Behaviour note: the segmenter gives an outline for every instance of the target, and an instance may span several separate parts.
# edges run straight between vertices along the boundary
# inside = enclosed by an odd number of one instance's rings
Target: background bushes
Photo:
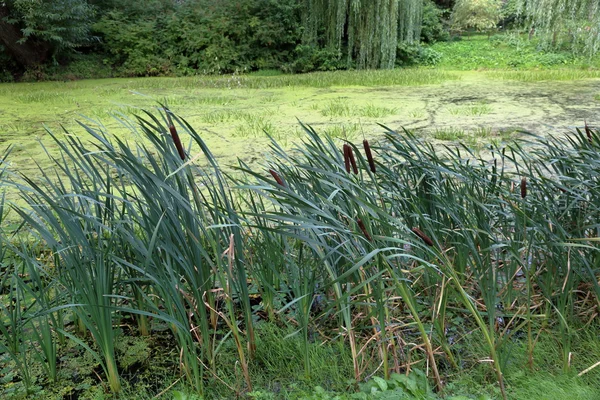
[[[9,82],[13,80],[12,72],[17,68],[13,61],[8,55],[4,53],[4,47],[0,44],[0,82]]]
[[[291,61],[300,38],[299,13],[297,2],[292,0],[243,0],[236,2],[214,2],[206,0],[198,0],[177,5],[165,5],[160,13],[137,12],[133,7],[130,11],[113,10],[105,14],[93,28],[102,39],[104,50],[112,63],[125,75],[140,76],[203,73],[224,73],[277,68]]]
[[[440,41],[445,41],[449,39],[448,27],[446,26],[444,22],[449,16],[449,11],[440,8],[431,0],[424,0],[423,5],[423,17],[421,33],[421,40],[425,43],[434,43]]]
[[[60,32],[44,28],[52,13],[39,14],[46,9],[64,10],[65,5],[58,0],[47,0],[43,9],[34,7],[25,14],[16,5],[29,3],[19,0],[5,3],[4,9],[11,13],[9,23],[32,35],[31,43],[44,43],[49,40],[49,57],[27,66],[14,62],[0,45],[0,81],[9,81],[15,78],[27,80],[96,78],[116,76],[177,76],[199,74],[223,74],[261,70],[277,70],[290,73],[299,73],[353,68],[353,64],[344,57],[345,49],[326,46],[325,30],[321,31],[313,44],[303,42],[302,0],[250,0],[228,1],[194,0],[179,1],[167,0],[150,0],[143,2],[131,2],[123,0],[69,0],[73,10],[86,10],[78,19],[67,13],[57,26]],[[446,40],[448,35],[443,20],[448,18],[449,11],[440,9],[433,0],[424,0],[422,42],[429,43]],[[401,45],[398,50],[401,58],[396,65],[435,64],[436,54],[417,45]]]

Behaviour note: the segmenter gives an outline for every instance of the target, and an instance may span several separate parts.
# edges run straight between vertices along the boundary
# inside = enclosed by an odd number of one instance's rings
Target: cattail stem
[[[373,157],[369,143],[366,139],[364,140],[363,141],[363,145],[368,162],[371,172],[375,174],[376,173],[376,169]]]
[[[369,242],[373,242],[372,238],[368,232],[365,225],[361,219],[357,219],[357,223],[359,227],[363,234]]]
[[[176,129],[174,125],[170,125],[169,128],[170,133],[174,143],[176,147],[181,160],[185,160],[186,157],[185,152],[178,134]]]
[[[415,227],[413,229],[412,227],[412,232],[416,234],[419,238],[423,240],[423,242],[429,246],[434,246],[434,243],[431,238],[430,238],[423,232],[419,229]]]
[[[285,184],[283,180],[279,175],[277,172],[272,169],[269,170],[269,171],[271,175],[276,181],[280,186],[285,187]]]

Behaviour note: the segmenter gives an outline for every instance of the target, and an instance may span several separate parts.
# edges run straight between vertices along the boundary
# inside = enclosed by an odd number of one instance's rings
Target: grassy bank
[[[529,39],[528,35],[516,32],[502,32],[496,35],[468,34],[457,37],[450,41],[437,43],[431,46],[432,50],[439,53],[439,61],[436,66],[443,69],[454,70],[556,70],[564,69],[596,70],[600,69],[600,55],[590,58],[583,55],[574,55],[570,50],[558,50],[550,51],[540,49],[537,37]]]

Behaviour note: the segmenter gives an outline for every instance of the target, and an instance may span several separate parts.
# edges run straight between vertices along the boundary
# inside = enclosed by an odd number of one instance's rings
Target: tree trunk
[[[9,9],[6,3],[0,3],[0,43],[4,46],[7,53],[20,65],[24,67],[30,67],[41,64],[48,58],[49,49],[41,43],[29,40],[23,43],[18,42],[24,37],[18,26],[9,23],[5,20],[9,15]]]

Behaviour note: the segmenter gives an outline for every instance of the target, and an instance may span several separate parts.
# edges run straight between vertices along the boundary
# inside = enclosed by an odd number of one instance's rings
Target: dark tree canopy
[[[551,46],[569,46],[575,51],[595,54],[600,47],[600,0],[588,0],[143,0],[0,0],[0,76],[18,75],[27,70],[35,71],[83,58],[82,54],[91,56],[94,63],[102,62],[108,70],[120,75],[133,76],[209,73],[225,73],[263,69],[278,69],[288,72],[302,72],[351,68],[392,68],[396,65],[408,65],[407,59],[422,51],[416,47],[421,40],[431,43],[448,37],[447,22],[451,20],[451,8],[456,22],[461,9],[464,28],[488,28],[500,20],[506,21],[506,9],[510,10],[513,26],[523,27],[523,21],[527,20],[542,39],[542,43]],[[499,7],[487,7],[492,12],[485,15],[475,11],[483,9],[485,4],[495,4]],[[464,7],[469,4],[480,9]]]
[[[7,0],[0,3],[0,43],[8,55],[25,68],[46,62],[56,56],[90,43],[96,34],[102,42],[105,50],[125,63],[132,55],[145,64],[153,55],[167,61],[150,60],[150,64],[164,64],[159,69],[182,63],[194,68],[218,72],[230,70],[236,63],[241,68],[248,57],[259,60],[254,67],[267,66],[281,58],[294,59],[294,48],[299,45],[296,56],[306,58],[304,67],[290,69],[335,68],[342,61],[335,54],[344,55],[345,65],[360,68],[390,68],[394,67],[398,43],[419,41],[423,0],[212,0],[151,0],[145,1],[105,0]],[[176,36],[185,47],[178,45]],[[220,62],[210,64],[211,58]],[[140,66],[132,69],[141,72]]]
[[[75,48],[90,40],[90,30],[94,14],[93,7],[85,0],[51,0],[39,1],[17,0],[0,1],[0,42],[11,56],[20,64],[27,67],[39,64],[67,50]]]

